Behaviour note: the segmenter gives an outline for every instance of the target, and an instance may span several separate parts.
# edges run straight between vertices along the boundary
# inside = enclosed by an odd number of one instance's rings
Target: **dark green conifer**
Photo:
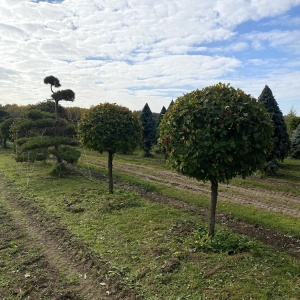
[[[273,162],[281,161],[288,156],[290,147],[289,136],[287,132],[287,127],[283,117],[283,115],[276,101],[270,88],[266,85],[261,94],[258,98],[258,102],[262,103],[268,112],[273,123],[274,131],[273,138],[272,136],[274,145],[273,150],[268,158],[268,163]]]
[[[151,111],[148,104],[146,103],[142,111],[140,118],[143,128],[142,136],[141,147],[144,152],[145,157],[151,156],[150,152],[152,147],[155,143],[156,139],[156,128],[154,119]]]

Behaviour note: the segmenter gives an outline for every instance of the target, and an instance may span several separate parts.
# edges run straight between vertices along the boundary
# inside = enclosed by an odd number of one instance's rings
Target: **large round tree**
[[[272,141],[273,127],[269,116],[264,107],[241,90],[220,83],[200,90],[196,90],[179,98],[164,116],[160,126],[160,141],[166,149],[168,157],[168,163],[176,170],[185,175],[201,180],[211,182],[211,200],[209,230],[209,235],[214,237],[215,216],[219,182],[227,182],[238,175],[245,177],[264,166],[266,158],[272,149]]]
[[[85,146],[101,153],[105,151],[108,152],[109,187],[109,192],[113,194],[113,187],[112,168],[113,156],[116,152],[125,153],[130,153],[139,145],[141,138],[141,134],[142,128],[138,118],[134,116],[130,110],[124,107],[114,104],[104,103],[90,109],[82,118],[79,124],[78,130],[81,143]]]

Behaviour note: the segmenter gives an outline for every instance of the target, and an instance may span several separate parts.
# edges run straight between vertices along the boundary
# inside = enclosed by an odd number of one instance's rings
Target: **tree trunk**
[[[112,171],[113,163],[112,165],[113,159],[113,153],[112,151],[108,151],[108,164],[109,180],[109,193],[112,194],[113,194],[113,182]]]
[[[214,237],[215,231],[215,218],[217,202],[218,192],[218,182],[216,181],[211,181],[211,199],[210,210],[209,229],[208,235],[211,237]]]

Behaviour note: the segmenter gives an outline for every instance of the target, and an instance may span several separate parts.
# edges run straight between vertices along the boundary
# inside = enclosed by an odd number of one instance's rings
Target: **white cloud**
[[[269,31],[249,30],[248,34],[238,32],[237,25],[250,20],[260,21],[267,17],[269,24],[278,20],[281,24],[288,21],[284,13],[294,6],[300,4],[300,0],[275,0],[271,2],[267,0],[213,0],[209,1],[181,0],[117,0],[113,1],[93,0],[73,0],[57,1],[54,5],[46,1],[35,2],[28,0],[2,0],[0,8],[0,47],[1,57],[0,80],[0,103],[35,103],[50,97],[49,87],[43,84],[43,80],[46,76],[53,75],[59,77],[63,88],[72,88],[76,94],[76,102],[64,104],[88,107],[104,101],[110,101],[122,104],[132,109],[141,109],[147,101],[153,111],[160,111],[162,105],[167,105],[173,99],[192,89],[221,81],[231,81],[241,85],[243,78],[245,88],[253,87],[253,91],[265,81],[273,82],[276,87],[282,86],[274,82],[281,80],[275,73],[285,74],[284,80],[296,82],[299,66],[295,57],[291,59],[295,62],[288,65],[289,55],[299,55],[299,30],[291,24],[289,30],[278,29]],[[272,58],[260,57],[260,53],[271,49],[279,50],[283,57],[274,62]],[[293,83],[288,95],[289,99],[300,97],[298,89]],[[279,99],[283,89],[278,89]],[[295,25],[298,18],[293,18]]]

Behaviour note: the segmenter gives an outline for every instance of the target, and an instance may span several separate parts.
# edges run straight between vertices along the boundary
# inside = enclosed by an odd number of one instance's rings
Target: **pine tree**
[[[152,147],[155,143],[156,133],[155,120],[154,122],[153,116],[148,104],[146,103],[142,111],[140,118],[143,128],[142,136],[141,147],[144,152],[144,155],[147,157],[151,156],[150,152]]]
[[[289,137],[286,124],[284,120],[283,115],[276,101],[270,88],[266,85],[261,94],[258,98],[258,102],[262,103],[268,112],[273,123],[274,130],[273,139],[273,143],[274,145],[273,150],[267,160],[269,164],[271,162],[275,163],[278,161],[283,161],[284,158],[288,156],[290,146]]]
[[[292,158],[299,159],[300,159],[300,124],[299,124],[293,134],[291,140],[291,149],[290,153]]]

